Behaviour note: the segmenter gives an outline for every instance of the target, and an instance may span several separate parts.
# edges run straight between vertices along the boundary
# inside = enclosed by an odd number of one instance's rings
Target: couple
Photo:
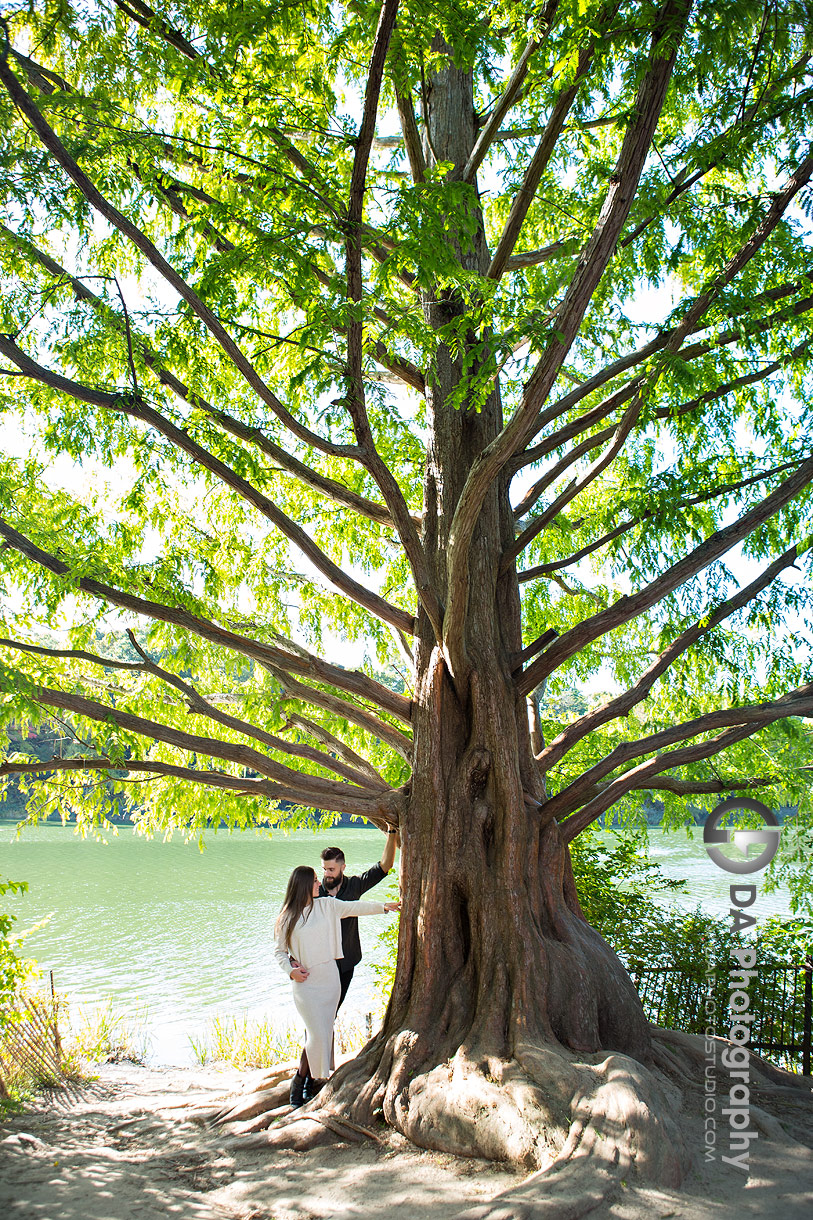
[[[390,831],[381,862],[357,877],[344,877],[345,859],[340,849],[330,848],[322,852],[323,884],[309,865],[295,868],[289,880],[284,903],[275,925],[277,962],[292,980],[294,1001],[306,1028],[306,1040],[299,1067],[291,1083],[290,1097],[292,1106],[299,1106],[316,1095],[333,1068],[333,1028],[336,1012],[344,998],[355,966],[362,959],[356,917],[395,911],[401,906],[398,902],[379,903],[358,901],[359,896],[384,878],[392,866],[397,838],[395,831]]]

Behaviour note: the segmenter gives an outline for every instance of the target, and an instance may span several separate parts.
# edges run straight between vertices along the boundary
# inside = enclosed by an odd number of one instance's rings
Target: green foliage
[[[420,523],[432,440],[452,412],[482,412],[497,385],[505,421],[517,416],[539,363],[563,356],[529,446],[501,470],[523,525],[543,511],[546,521],[520,555],[524,641],[553,628],[561,635],[642,589],[749,510],[757,515],[740,547],[688,572],[645,610],[578,646],[550,676],[540,711],[546,742],[584,715],[583,685],[627,689],[642,681],[655,657],[795,544],[794,563],[678,654],[641,702],[581,737],[545,778],[554,798],[620,745],[718,709],[774,700],[812,680],[811,480],[774,514],[756,520],[765,498],[808,459],[811,416],[810,278],[813,274],[809,184],[757,244],[773,205],[807,154],[812,95],[810,5],[792,0],[767,12],[762,0],[696,0],[684,31],[662,30],[661,52],[678,45],[675,68],[625,224],[571,342],[562,309],[604,215],[661,8],[647,0],[562,0],[549,23],[538,5],[402,0],[388,58],[366,180],[361,301],[348,297],[346,209],[380,4],[290,0],[130,9],[111,0],[34,0],[8,16],[9,68],[74,162],[125,220],[118,227],[95,208],[0,89],[0,334],[49,372],[33,379],[4,357],[0,405],[8,443],[0,462],[0,516],[29,541],[0,549],[1,723],[42,725],[57,703],[74,744],[104,770],[16,780],[12,799],[98,827],[116,811],[157,832],[174,826],[193,837],[212,823],[329,824],[352,800],[369,812],[347,772],[362,759],[393,789],[409,783],[410,734],[396,713],[349,686],[346,665],[388,688],[415,686],[395,630],[335,580],[349,577],[409,616],[417,611],[416,581],[371,467],[336,446],[355,446],[346,334],[362,321],[361,366],[371,436],[408,513]],[[684,785],[766,779],[765,799],[799,806],[797,846],[784,855],[801,912],[809,886],[811,737],[799,717],[669,770]],[[423,119],[437,83],[470,71],[477,124],[488,120],[529,38],[537,42],[502,136],[488,148],[475,182],[433,142]],[[516,203],[541,132],[568,88],[574,96],[513,252],[540,251],[496,278],[482,273]],[[427,166],[414,181],[397,130],[396,106],[413,104]],[[613,460],[586,477],[617,436],[621,412],[640,391],[640,411]],[[692,817],[684,795],[664,793],[668,826]],[[420,388],[452,368],[454,385],[428,405]],[[706,302],[677,352],[664,335]],[[614,781],[656,756],[656,748],[610,769]],[[623,791],[615,809],[632,824],[641,797]],[[37,750],[14,740],[5,765],[22,766]],[[441,485],[460,488],[471,470],[439,471]],[[210,320],[216,317],[252,368],[245,369]],[[752,242],[756,248],[732,279],[725,269]],[[320,671],[312,655],[340,661]]]
[[[78,1071],[83,1063],[122,1062],[145,1063],[149,1047],[149,1036],[147,1032],[148,1014],[146,1008],[125,1012],[109,997],[93,1005],[84,1005],[70,1015],[70,1031],[67,1047],[68,1062]]]
[[[15,1020],[15,1001],[26,983],[32,978],[35,968],[33,962],[22,957],[19,951],[20,947],[19,938],[12,936],[12,930],[17,917],[6,910],[0,910],[0,1038],[5,1028]],[[5,907],[5,896],[24,893],[28,888],[27,882],[13,881],[0,877],[0,896]]]
[[[210,1063],[227,1063],[239,1069],[271,1067],[298,1061],[302,1047],[302,1031],[293,1026],[280,1027],[266,1020],[255,1020],[243,1014],[239,1016],[215,1016],[208,1023],[206,1032],[200,1036],[190,1035],[188,1040],[196,1062],[204,1066]],[[359,1050],[371,1035],[366,1026],[344,1014],[335,1023],[335,1049],[339,1055],[348,1055]]]

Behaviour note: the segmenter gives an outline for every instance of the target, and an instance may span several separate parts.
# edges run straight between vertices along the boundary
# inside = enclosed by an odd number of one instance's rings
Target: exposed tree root
[[[229,1107],[222,1108],[212,1116],[212,1121],[219,1124],[240,1123],[259,1117],[266,1117],[272,1112],[286,1106],[288,1102],[290,1086],[288,1078],[270,1088],[252,1092],[248,1096]]]
[[[678,1072],[684,1074],[683,1083],[690,1086],[694,1083],[703,1088],[702,1071],[707,1058],[705,1037],[653,1026],[653,1057],[657,1065],[666,1072]],[[748,1053],[752,1088],[767,1091],[788,1090],[792,1093],[809,1094],[813,1086],[813,1078],[788,1071],[769,1062],[752,1051]],[[712,1040],[720,1050],[732,1045],[727,1039],[715,1036]]]
[[[359,1090],[359,1077],[366,1075],[357,1059],[339,1072],[317,1101],[293,1113],[284,1104],[287,1082],[252,1093],[223,1108],[214,1119],[246,1134],[274,1125],[261,1136],[263,1145],[304,1150],[336,1139],[378,1138],[368,1123],[375,1113],[417,1145],[455,1154],[511,1162],[535,1171],[561,1172],[565,1164],[592,1165],[598,1175],[585,1198],[585,1204],[619,1175],[633,1170],[662,1185],[678,1185],[687,1162],[674,1117],[681,1101],[677,1089],[634,1060],[619,1053],[578,1058],[562,1048],[530,1045],[518,1047],[512,1060],[488,1058],[475,1062],[461,1049],[450,1062],[416,1075],[397,1088],[400,1077],[391,1053],[379,1057],[380,1081],[367,1079],[367,1092]]]
[[[676,1120],[686,1092],[696,1101],[703,1084],[706,1050],[704,1038],[669,1030],[653,1029],[651,1068],[619,1052],[580,1056],[554,1045],[519,1044],[512,1059],[475,1058],[459,1049],[450,1062],[417,1074],[402,1071],[397,1037],[384,1046],[373,1044],[339,1071],[316,1101],[296,1112],[278,1103],[287,1089],[287,1079],[241,1098],[218,1113],[217,1121],[248,1132],[252,1123],[274,1126],[248,1138],[252,1146],[306,1150],[333,1142],[380,1138],[368,1123],[382,1119],[420,1146],[454,1154],[511,1162],[532,1170],[529,1177],[491,1201],[463,1212],[456,1220],[579,1220],[621,1192],[622,1184],[631,1177],[664,1188],[678,1188],[691,1160]],[[752,1105],[753,1121],[766,1137],[778,1143],[794,1143],[770,1108],[799,1107],[803,1135],[813,1139],[812,1080],[780,1069],[754,1055],[751,1064],[752,1089],[760,1103]]]

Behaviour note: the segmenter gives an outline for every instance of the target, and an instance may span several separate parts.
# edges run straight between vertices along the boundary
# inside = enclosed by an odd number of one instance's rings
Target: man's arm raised
[[[399,836],[395,830],[389,830],[386,836],[386,840],[380,861],[380,867],[385,873],[389,873],[393,866],[395,858],[395,854]]]
[[[392,868],[399,837],[395,832],[391,832],[386,835],[386,840],[380,861],[358,876],[360,894],[364,894],[383,880]]]

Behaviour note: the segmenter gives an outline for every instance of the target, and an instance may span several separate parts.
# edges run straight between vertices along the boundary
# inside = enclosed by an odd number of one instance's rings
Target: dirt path
[[[482,1161],[419,1151],[392,1134],[382,1143],[341,1144],[301,1153],[255,1148],[201,1122],[195,1110],[252,1088],[251,1074],[213,1069],[152,1069],[126,1065],[105,1065],[95,1082],[75,1092],[57,1092],[0,1123],[0,1214],[7,1220],[241,1220],[384,1220],[394,1215],[451,1220],[466,1211],[485,1216],[488,1202],[507,1190],[520,1191],[512,1206],[497,1208],[504,1216],[522,1216],[522,1175]],[[751,1178],[724,1166],[696,1164],[680,1194],[619,1183],[610,1198],[588,1211],[595,1220],[736,1220],[753,1216],[808,1220],[813,1214],[813,1157],[809,1125],[790,1134],[777,1118],[766,1113],[760,1119],[760,1137],[753,1151]],[[693,1145],[701,1148],[702,1129],[688,1116],[684,1127]],[[550,1200],[553,1215],[577,1214],[561,1196]],[[537,1199],[546,1189],[538,1180],[527,1184]]]

